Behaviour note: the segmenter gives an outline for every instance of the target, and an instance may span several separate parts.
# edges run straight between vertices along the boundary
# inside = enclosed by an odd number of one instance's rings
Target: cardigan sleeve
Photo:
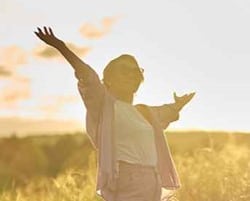
[[[165,105],[157,106],[152,106],[150,107],[152,111],[156,116],[160,122],[161,126],[163,129],[167,128],[170,123],[178,120],[179,118],[179,111],[176,109],[175,108],[174,104],[163,104]]]
[[[141,113],[144,117],[146,119],[151,123],[152,123],[152,118],[148,109],[150,109],[152,113],[153,112],[155,117],[156,117],[158,122],[160,125],[162,129],[166,129],[170,123],[175,121],[179,119],[179,111],[175,109],[175,105],[173,104],[166,104],[159,106],[148,106],[143,104],[139,104],[135,106]]]
[[[94,70],[89,71],[86,78],[86,73],[81,72],[81,70],[75,70],[75,75],[78,80],[78,89],[87,111],[86,118],[86,127],[87,133],[90,137],[92,142],[96,147],[97,145],[97,136],[98,124],[100,120],[100,115],[102,111],[102,107],[104,100],[105,88],[103,84],[101,82],[97,74]]]

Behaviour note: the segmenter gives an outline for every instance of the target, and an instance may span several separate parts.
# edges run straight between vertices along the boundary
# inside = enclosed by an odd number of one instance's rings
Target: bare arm
[[[78,89],[80,93],[85,105],[87,109],[91,114],[95,118],[97,118],[99,109],[100,109],[102,102],[104,93],[104,89],[98,76],[96,72],[88,65],[84,62],[69,49],[62,40],[58,39],[54,34],[51,28],[43,27],[43,31],[41,28],[37,28],[37,31],[33,32],[37,35],[36,36],[47,44],[57,49],[65,58],[71,65],[75,71],[75,75],[78,80]]]
[[[182,96],[177,96],[175,92],[174,94],[174,98],[175,102],[174,103],[166,104],[159,106],[152,106],[150,107],[151,109],[158,118],[161,124],[162,128],[167,128],[170,123],[179,119],[179,113],[182,108],[189,102],[190,102],[193,97],[196,94],[194,93],[185,94]]]
[[[53,32],[51,28],[43,27],[43,31],[42,29],[38,27],[37,29],[38,30],[34,32],[38,38],[39,38],[47,44],[57,49],[71,65],[77,73],[82,75],[80,76],[83,78],[87,78],[89,74],[90,73],[94,71],[90,66],[85,63],[68,48],[64,42],[56,37]],[[78,75],[77,78],[79,79]]]

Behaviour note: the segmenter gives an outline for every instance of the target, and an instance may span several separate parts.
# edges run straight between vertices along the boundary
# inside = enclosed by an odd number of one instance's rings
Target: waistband
[[[119,164],[119,168],[129,168],[137,170],[145,170],[152,171],[156,172],[156,167],[154,166],[145,165],[141,164],[137,164],[131,163],[124,161],[119,160],[118,162]]]

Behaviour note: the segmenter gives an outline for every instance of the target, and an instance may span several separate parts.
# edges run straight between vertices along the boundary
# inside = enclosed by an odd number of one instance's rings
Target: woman
[[[161,196],[161,187],[174,190],[180,187],[179,179],[167,144],[163,135],[163,130],[172,122],[178,119],[180,110],[192,99],[194,93],[187,94],[179,97],[174,93],[174,97],[175,103],[161,105],[163,106],[132,105],[134,93],[138,90],[139,86],[143,80],[143,72],[139,67],[134,57],[130,55],[122,55],[109,63],[104,70],[103,75],[103,81],[102,83],[94,70],[75,55],[72,51],[68,49],[64,42],[56,37],[53,33],[51,28],[44,27],[42,31],[39,27],[35,33],[42,41],[55,48],[62,54],[75,70],[75,74],[78,80],[78,88],[87,110],[86,121],[86,126],[87,132],[92,142],[97,149],[98,153],[98,162],[97,193],[103,197],[106,201],[159,201]]]

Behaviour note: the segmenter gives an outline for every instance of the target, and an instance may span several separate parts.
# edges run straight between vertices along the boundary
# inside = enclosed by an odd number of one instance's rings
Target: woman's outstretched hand
[[[64,44],[64,42],[57,38],[54,34],[51,28],[43,27],[43,31],[41,28],[37,27],[37,31],[34,31],[34,32],[38,38],[39,38],[47,44],[53,47],[57,48],[59,46]]]
[[[174,95],[175,104],[176,108],[178,111],[182,109],[187,103],[191,101],[191,100],[195,94],[195,92],[183,95],[184,96],[177,96],[175,92],[174,92],[173,96]]]

